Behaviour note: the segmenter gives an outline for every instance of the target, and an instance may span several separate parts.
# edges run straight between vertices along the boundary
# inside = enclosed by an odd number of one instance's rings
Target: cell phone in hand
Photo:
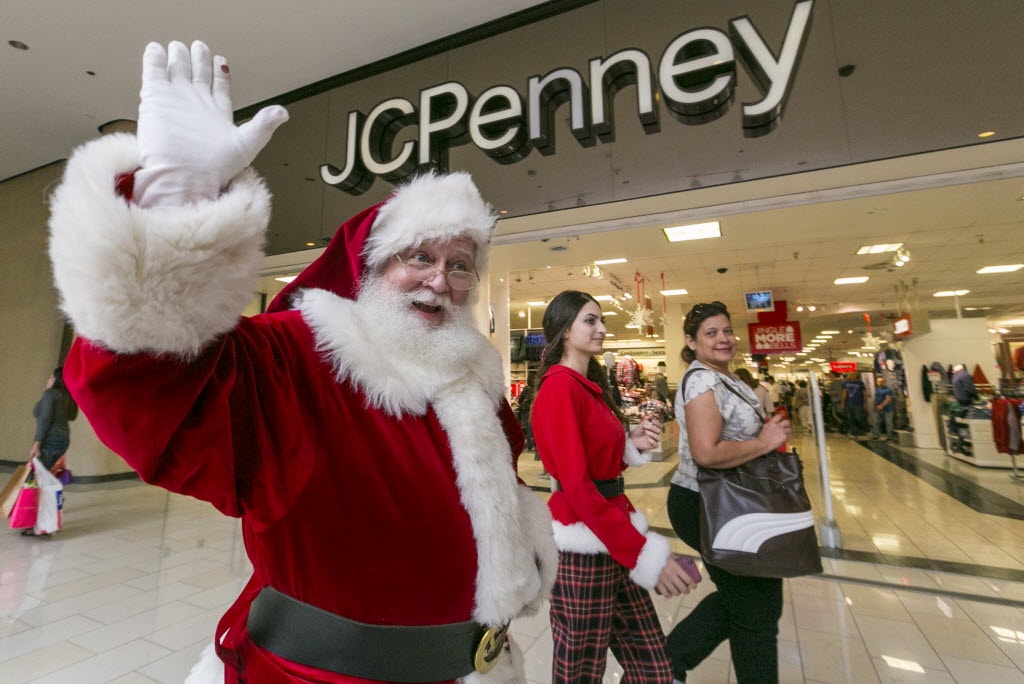
[[[679,556],[675,558],[675,560],[691,578],[695,583],[699,583],[702,579],[702,576],[693,558],[685,556]]]

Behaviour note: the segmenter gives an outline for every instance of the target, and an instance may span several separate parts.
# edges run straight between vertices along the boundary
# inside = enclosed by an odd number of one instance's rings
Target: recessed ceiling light
[[[710,222],[665,228],[663,230],[669,242],[674,242],[717,237],[721,236],[720,222],[715,221]]]
[[[1012,264],[1010,265],[1005,265],[991,266],[983,267],[975,272],[979,274],[1002,273],[1013,272],[1024,268],[1024,264]]]
[[[606,317],[611,316],[617,316],[617,312],[613,311],[604,311],[603,310],[602,315]]]
[[[306,245],[307,246],[311,247],[315,246],[315,243],[311,242],[307,242]]]
[[[903,246],[903,243],[896,243],[894,244],[882,244],[863,246],[856,251],[857,255],[883,253],[896,251]]]
[[[289,283],[295,280],[297,276],[293,275],[294,276],[286,276],[276,277],[275,280],[285,283]]]
[[[840,333],[840,331],[836,330],[823,330],[822,332],[821,330],[821,335],[835,335]]]
[[[852,284],[856,284],[863,283],[869,280],[869,277],[865,276],[860,276],[856,277],[850,277],[838,278],[834,280],[834,284],[839,285]]]
[[[991,306],[982,306],[980,307],[965,307],[964,310],[967,311],[980,311],[991,310]]]
[[[623,263],[627,263],[627,259],[623,258],[613,258],[615,259],[599,260],[592,262],[596,265],[602,265]]]
[[[996,133],[993,131],[987,131],[978,134],[977,137],[981,138],[985,138],[994,136]]]
[[[605,337],[615,337],[615,334],[613,333],[607,333],[606,332]]]
[[[610,301],[614,298],[610,295],[598,295],[593,298],[597,301]]]
[[[671,290],[664,290],[659,292],[664,296],[688,295],[688,291],[685,289],[673,289]]]
[[[529,306],[546,306],[546,302],[542,301],[530,301],[525,303]]]
[[[518,315],[519,315],[520,318],[524,318],[526,317],[526,313],[524,311],[520,311]]]
[[[937,292],[932,295],[935,297],[941,297],[962,296],[968,294],[971,290],[966,290],[944,291]]]

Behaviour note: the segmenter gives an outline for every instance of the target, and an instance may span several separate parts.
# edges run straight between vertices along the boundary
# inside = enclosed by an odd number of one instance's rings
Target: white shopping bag
[[[33,532],[37,535],[50,534],[57,531],[61,528],[61,511],[63,500],[63,485],[42,463],[38,458],[33,458],[32,464],[39,489],[39,498],[36,521]]]

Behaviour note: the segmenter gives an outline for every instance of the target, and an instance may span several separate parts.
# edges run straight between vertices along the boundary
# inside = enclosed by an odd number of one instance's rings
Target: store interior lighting
[[[677,242],[681,241],[721,237],[720,221],[709,222],[664,228],[663,230],[669,242]]]

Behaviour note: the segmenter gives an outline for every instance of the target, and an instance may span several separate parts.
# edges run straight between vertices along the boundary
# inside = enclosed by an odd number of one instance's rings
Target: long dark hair
[[[731,321],[731,317],[725,304],[720,301],[714,301],[710,303],[700,303],[693,306],[684,318],[683,329],[684,334],[696,340],[700,325],[706,319],[719,315],[725,315]],[[684,338],[684,344],[681,353],[682,360],[688,364],[692,363],[696,358],[694,351],[686,344]]]
[[[556,295],[548,305],[543,317],[542,325],[546,341],[537,373],[537,391],[539,392],[544,376],[550,367],[559,363],[564,353],[564,339],[583,306],[591,302],[600,307],[596,299],[587,293],[573,290],[565,290]],[[587,378],[598,385],[601,389],[602,398],[623,426],[627,425],[627,419],[613,399],[607,372],[592,355],[588,363]]]
[[[52,374],[54,381],[50,388],[56,391],[66,406],[67,412],[68,420],[76,420],[79,410],[77,404],[71,395],[63,380],[63,367],[59,366],[53,370]]]

